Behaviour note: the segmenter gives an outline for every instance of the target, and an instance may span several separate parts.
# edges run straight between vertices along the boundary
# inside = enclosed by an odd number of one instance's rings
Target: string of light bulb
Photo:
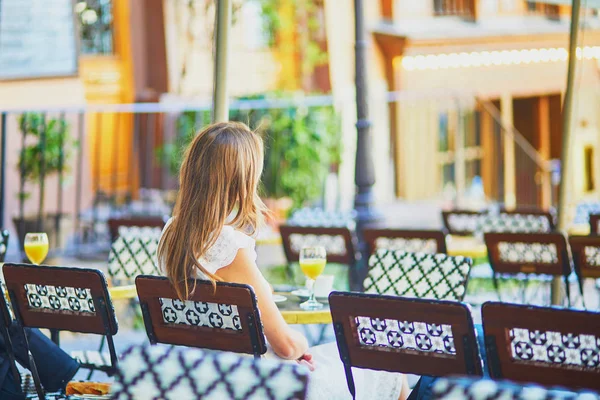
[[[401,57],[401,65],[406,70],[418,70],[458,68],[525,64],[566,61],[568,58],[568,51],[563,48],[542,48],[540,49],[531,49],[511,50],[451,53],[447,54],[437,54],[406,56]],[[578,59],[593,60],[591,59],[600,60],[600,46],[587,46],[578,48],[576,54]]]

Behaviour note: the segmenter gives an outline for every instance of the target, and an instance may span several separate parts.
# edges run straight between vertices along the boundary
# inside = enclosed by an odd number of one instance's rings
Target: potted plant
[[[76,144],[70,137],[68,123],[62,118],[54,118],[46,119],[42,113],[29,112],[19,115],[19,126],[24,139],[25,146],[21,151],[16,166],[23,184],[17,195],[20,201],[24,203],[30,198],[31,194],[27,189],[28,185],[35,184],[39,185],[39,199],[37,212],[32,214],[13,216],[13,222],[16,228],[22,251],[25,234],[28,232],[42,231],[47,233],[51,243],[55,243],[58,223],[62,216],[55,213],[46,213],[45,208],[45,179],[58,173],[62,168],[62,172],[68,172],[67,162],[70,157],[71,150]]]

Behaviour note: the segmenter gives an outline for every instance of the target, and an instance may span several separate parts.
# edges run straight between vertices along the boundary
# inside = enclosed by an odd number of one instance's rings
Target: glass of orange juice
[[[312,247],[303,247],[300,252],[299,263],[302,271],[307,278],[313,281],[310,290],[310,299],[300,304],[300,307],[305,310],[317,310],[323,308],[323,304],[318,302],[315,297],[314,286],[314,282],[324,270],[326,263],[326,251],[324,247],[320,246],[316,246]]]
[[[45,259],[48,253],[49,248],[48,237],[46,233],[27,233],[25,238],[24,245],[24,249],[27,256],[31,263],[37,265],[41,264]]]

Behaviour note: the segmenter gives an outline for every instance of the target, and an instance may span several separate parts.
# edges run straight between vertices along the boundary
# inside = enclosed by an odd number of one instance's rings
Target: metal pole
[[[357,120],[357,140],[355,174],[356,193],[355,198],[355,208],[358,214],[359,223],[371,222],[379,218],[374,210],[373,186],[375,182],[375,174],[372,150],[371,123],[369,119],[367,99],[368,93],[367,83],[366,54],[368,43],[365,36],[363,4],[363,0],[355,0],[355,73]]]
[[[228,121],[229,117],[228,88],[228,84],[227,75],[229,59],[229,33],[232,17],[232,0],[217,0],[216,3],[217,8],[216,12],[215,35],[215,52],[214,75],[213,110],[213,123]]]
[[[0,230],[5,229],[5,225],[4,216],[6,206],[5,205],[5,180],[6,158],[6,138],[7,134],[6,129],[7,123],[7,117],[6,113],[2,113],[0,117],[0,131],[1,139],[0,146],[0,158],[1,162],[0,167]]]
[[[354,0],[355,10],[355,74],[357,121],[356,125],[357,129],[356,161],[355,166],[355,179],[356,191],[354,205],[357,215],[357,227],[356,231],[358,238],[361,257],[354,269],[354,273],[351,282],[351,290],[360,290],[366,270],[366,262],[369,256],[367,247],[362,234],[362,228],[369,223],[377,221],[380,217],[374,206],[373,186],[375,182],[375,173],[372,148],[371,123],[369,119],[367,99],[368,95],[366,60],[368,44],[364,26],[364,17],[363,0]]]
[[[568,187],[570,167],[571,149],[571,130],[573,90],[577,57],[576,54],[581,0],[573,0],[572,9],[570,32],[569,52],[567,82],[563,106],[563,135],[561,159],[561,176],[559,192],[559,207],[558,212],[559,222],[558,227],[562,232],[566,231],[568,223],[567,219],[568,193]],[[552,304],[557,305],[562,304],[562,295],[560,278],[553,278],[552,287]]]

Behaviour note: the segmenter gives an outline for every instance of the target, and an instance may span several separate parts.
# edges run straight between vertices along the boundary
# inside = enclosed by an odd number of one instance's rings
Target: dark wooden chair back
[[[549,233],[555,231],[555,220],[553,214],[545,211],[523,210],[516,210],[514,211],[503,211],[499,213],[489,213],[482,215],[478,222],[476,233]]]
[[[15,318],[22,327],[37,328],[103,335],[106,337],[110,355],[110,365],[106,366],[106,371],[110,373],[116,369],[117,359],[113,338],[119,328],[105,278],[101,271],[93,269],[46,266],[38,266],[27,264],[12,264],[6,263],[3,268],[5,280]]]
[[[120,235],[119,231],[122,227],[129,228],[141,228],[145,227],[150,228],[155,228],[161,231],[164,227],[166,222],[164,217],[154,216],[138,216],[134,217],[110,218],[108,222],[111,243],[115,241]]]
[[[599,226],[600,228],[600,214],[591,214],[589,215],[590,235],[598,235],[600,231]]]
[[[288,262],[298,262],[300,252],[303,246],[324,246],[327,252],[327,262],[343,264],[354,266],[357,257],[356,250],[356,240],[351,230],[346,227],[312,227],[281,225],[280,232],[286,258]]]
[[[8,230],[3,230],[1,231],[0,232],[0,262],[4,262],[6,253],[7,253],[8,247],[9,234]]]
[[[266,345],[256,299],[252,288],[247,285],[217,282],[216,291],[210,281],[198,280],[190,282],[190,287],[195,289],[189,299],[184,301],[179,299],[173,287],[167,278],[152,276],[138,276],[135,281],[148,337],[151,344],[162,343],[251,354],[258,357],[266,352]]]
[[[571,272],[571,263],[566,239],[563,234],[555,232],[553,233],[485,233],[484,238],[488,252],[488,258],[493,271],[493,280],[497,290],[499,290],[498,278],[499,274],[514,275],[521,273],[537,275],[563,276],[567,298],[570,305],[570,288],[568,282],[568,278]]]
[[[569,240],[575,271],[579,279],[588,278],[600,278],[600,236],[570,236]]]
[[[369,254],[373,254],[378,249],[397,250],[401,250],[414,253],[426,253],[430,254],[441,253],[446,253],[446,248],[445,235],[443,231],[435,230],[412,230],[386,229],[366,228],[362,231],[369,250]]]
[[[444,225],[446,230],[449,234],[458,235],[469,236],[475,233],[479,220],[483,214],[481,212],[461,210],[452,210],[450,211],[443,211],[442,214]]]
[[[527,306],[494,302],[487,302],[482,307],[482,316],[488,362],[491,377],[495,379],[505,379],[518,382],[530,382],[550,386],[560,386],[576,389],[582,388],[600,390],[600,317],[600,313],[555,308]]]
[[[355,392],[351,367],[433,376],[462,375],[482,375],[482,365],[479,355],[475,331],[471,315],[467,306],[461,303],[353,293],[333,292],[329,297],[330,306],[338,348],[345,370],[350,393],[354,396]]]
[[[584,297],[584,278],[592,278],[596,279],[600,278],[600,236],[589,235],[591,236],[573,236],[569,237],[569,241],[573,263],[573,266],[578,279],[579,288],[583,299]]]
[[[462,301],[466,293],[469,274],[472,264],[472,259],[460,256],[456,257],[443,254],[410,253],[403,251],[394,251],[379,249],[369,258],[369,268],[366,278],[363,283],[365,293],[401,296],[439,300],[449,300]]]

